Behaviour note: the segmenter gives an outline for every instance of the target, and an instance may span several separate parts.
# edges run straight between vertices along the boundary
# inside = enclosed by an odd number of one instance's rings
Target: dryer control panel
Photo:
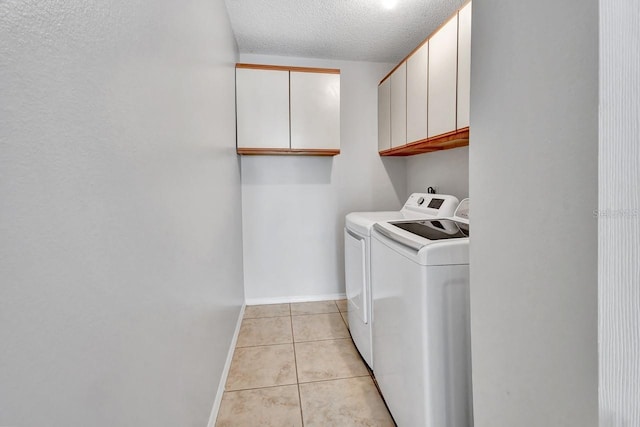
[[[461,201],[454,214],[454,216],[460,218],[464,219],[469,220],[469,198],[466,198]]]

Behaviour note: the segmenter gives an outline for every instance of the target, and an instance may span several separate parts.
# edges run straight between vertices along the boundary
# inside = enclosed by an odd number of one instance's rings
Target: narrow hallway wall
[[[598,0],[511,2],[485,0],[474,3],[471,78],[471,143],[469,147],[471,218],[473,229],[470,245],[471,299],[471,330],[475,427],[513,426],[524,427],[555,426],[596,427],[598,423],[597,219],[594,213],[598,206]]]
[[[239,163],[235,154],[234,67],[238,55],[223,0],[38,2],[0,1],[0,400],[0,425],[25,427],[206,426],[243,298]]]

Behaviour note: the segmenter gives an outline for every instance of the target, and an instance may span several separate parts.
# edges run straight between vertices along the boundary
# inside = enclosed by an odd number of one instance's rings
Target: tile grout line
[[[301,383],[293,384],[295,383],[288,384],[270,385],[272,386],[254,387],[246,388],[230,390],[224,391],[228,393],[233,393],[246,391],[268,389],[285,387],[294,386],[298,386],[298,392],[299,390],[299,385],[320,383],[327,382],[343,380],[347,380],[357,378],[370,378],[369,373],[364,375],[358,375],[346,377],[331,378],[311,381],[306,381]],[[377,383],[376,386],[377,389]]]
[[[368,373],[367,374],[361,375],[357,375],[345,377],[340,377],[324,379],[308,381],[303,382],[298,384],[311,384],[327,382],[343,380],[348,380],[356,378],[371,378]]]
[[[349,332],[349,333],[351,337],[351,334],[348,323],[347,322],[342,314],[342,311],[340,314],[341,316],[341,320],[342,318],[343,322],[347,328]]]
[[[300,385],[298,382],[297,387],[299,400],[300,408],[301,421],[302,427],[304,427],[304,417],[302,407],[301,398]]]
[[[301,341],[294,341],[294,344],[304,343],[315,342],[329,341],[334,340],[351,339],[351,336],[346,336],[348,337],[336,337],[326,338],[316,339],[312,339]]]
[[[293,314],[292,312],[291,316],[308,316],[317,315],[336,314],[340,314],[340,311],[330,311],[332,312],[327,312],[309,313],[299,313]]]
[[[299,341],[295,342],[296,344],[314,342],[332,341],[339,340],[351,340],[351,337],[336,337],[332,338],[328,338],[318,339],[313,340]]]
[[[293,316],[290,315],[290,323],[292,338],[293,344],[292,342],[294,357],[294,361],[296,376],[296,385],[298,393],[299,404],[301,420],[302,427],[304,427],[304,417],[302,409],[301,395],[300,388],[299,378],[297,365],[298,365],[297,361],[297,357],[295,344],[295,340],[293,326]],[[290,312],[291,314],[291,304],[289,304]]]
[[[301,341],[294,341],[294,344],[307,343],[314,342],[318,342],[336,340],[347,339],[351,339],[351,336],[346,336],[348,337],[334,337],[330,338],[314,339],[307,340]]]
[[[258,390],[287,387],[291,386],[295,386],[298,384],[294,383],[291,383],[287,384],[280,384],[272,385],[257,387],[252,387],[237,389],[230,390],[226,390],[225,393],[232,393],[248,391],[257,390]]]
[[[292,343],[294,354],[294,361],[296,373],[296,386],[298,393],[298,398],[300,411],[301,421],[301,426],[304,427],[304,414],[303,416],[301,397],[299,380],[298,373],[297,365],[298,365],[297,361],[297,357],[295,347],[295,340],[293,328],[293,317],[292,312],[291,303],[289,303],[289,307],[290,321],[292,337]]]
[[[288,317],[291,315],[289,314],[286,315],[281,315],[265,316],[261,316],[253,317],[243,318],[243,320],[264,319],[270,318],[268,319],[275,318],[284,317]]]
[[[261,344],[255,345],[239,346],[241,347],[236,346],[236,348],[251,348],[266,347],[284,345],[292,344],[294,343],[293,341],[291,342],[274,343],[270,344]]]
[[[296,384],[299,384],[299,379],[297,367],[297,359],[295,346],[295,342],[292,319],[290,317],[290,325],[292,337],[292,344],[294,356],[294,361],[296,377]]]

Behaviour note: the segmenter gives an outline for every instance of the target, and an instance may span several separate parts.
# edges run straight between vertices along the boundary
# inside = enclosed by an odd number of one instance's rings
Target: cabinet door
[[[391,82],[391,147],[393,148],[405,145],[407,141],[406,136],[406,105],[407,100],[406,93],[406,62],[403,62],[393,73],[390,78]]]
[[[428,113],[428,135],[432,137],[456,130],[456,105],[457,97],[456,93],[457,81],[457,15],[450,20],[429,40]]]
[[[391,131],[390,122],[391,118],[390,91],[391,86],[389,77],[378,86],[378,151],[383,151],[391,148]]]
[[[289,131],[289,71],[236,68],[237,143],[239,148],[289,148],[290,144]]]
[[[469,126],[470,92],[470,73],[471,51],[471,3],[470,3],[460,10],[458,17],[458,77],[457,100],[457,128],[461,129]]]
[[[340,149],[340,75],[310,72],[290,72],[291,105],[291,149]]]
[[[428,135],[427,130],[427,108],[428,104],[427,83],[428,51],[428,42],[425,42],[417,51],[412,54],[407,61],[407,84],[406,94],[407,98],[406,137],[408,143],[421,140],[426,139]]]

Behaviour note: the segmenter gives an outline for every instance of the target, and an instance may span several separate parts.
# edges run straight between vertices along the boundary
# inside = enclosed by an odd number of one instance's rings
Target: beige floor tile
[[[339,426],[343,427],[354,426],[394,426],[393,421],[384,404],[371,378],[367,377],[352,378],[300,384],[300,390],[304,427],[323,426]]]
[[[297,384],[287,386],[228,392],[224,393],[215,427],[238,427],[271,426],[275,427],[286,426],[297,427],[302,425],[298,389]]]
[[[365,365],[351,340],[347,339],[319,341],[296,343],[295,348],[296,363],[298,375],[298,379],[299,383],[342,378],[347,378],[368,375],[368,371]]]
[[[227,391],[283,385],[296,384],[297,380],[296,373],[294,351],[292,344],[239,348],[235,349],[225,389]]]
[[[348,318],[348,313],[344,312],[340,312],[341,316],[343,319],[348,329],[349,325]]]
[[[291,317],[273,317],[269,318],[243,319],[237,342],[237,347],[244,347],[264,345],[268,345],[292,343]]]
[[[292,303],[291,306],[291,314],[294,315],[314,314],[329,313],[335,313],[339,311],[338,307],[334,301],[318,301],[316,302]]]
[[[335,302],[340,312],[344,312],[346,313],[348,309],[348,303],[346,299],[341,299],[343,300],[336,300]]]
[[[286,316],[290,316],[290,309],[289,304],[270,304],[268,305],[262,305],[246,306],[244,314],[244,319],[255,318],[275,317]]]
[[[339,313],[330,313],[328,314],[316,314],[310,315],[292,316],[293,332],[295,342],[311,341],[331,339],[348,338],[350,335]]]

